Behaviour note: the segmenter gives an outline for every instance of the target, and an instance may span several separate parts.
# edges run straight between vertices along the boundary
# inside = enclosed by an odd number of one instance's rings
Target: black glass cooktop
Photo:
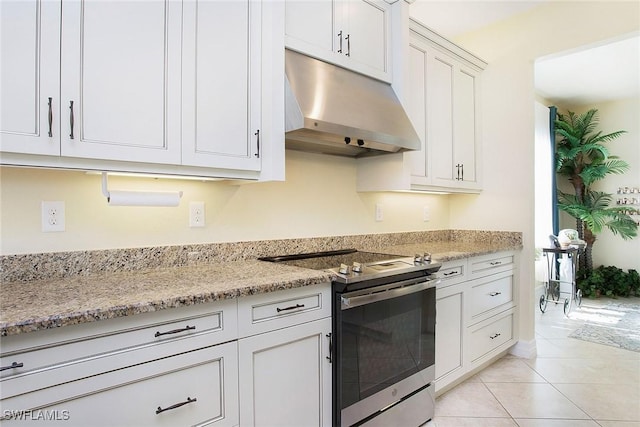
[[[401,258],[406,258],[406,256],[359,251],[355,249],[345,249],[341,250],[323,252],[309,253],[260,258],[260,260],[282,263],[288,265],[311,269],[324,270],[340,267],[342,264],[351,265],[355,262],[363,264],[375,263],[390,260],[395,260]]]
[[[336,274],[335,282],[350,283],[398,275],[405,273],[421,271],[428,273],[437,271],[441,267],[439,263],[415,261],[413,257],[398,255],[361,251],[350,249],[341,250],[260,258],[260,260],[281,263],[287,265],[316,270],[329,270]]]

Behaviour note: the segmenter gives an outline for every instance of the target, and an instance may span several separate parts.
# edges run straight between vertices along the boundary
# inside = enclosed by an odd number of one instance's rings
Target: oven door
[[[336,295],[336,340],[337,373],[336,408],[341,411],[338,425],[349,426],[359,422],[427,387],[435,378],[435,291],[436,281],[423,277]]]

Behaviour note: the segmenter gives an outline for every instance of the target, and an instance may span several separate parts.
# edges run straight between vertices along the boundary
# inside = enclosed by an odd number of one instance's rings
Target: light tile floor
[[[583,300],[583,309],[573,310],[568,318],[564,316],[562,305],[549,304],[544,315],[536,309],[536,333],[537,357],[530,360],[506,356],[437,399],[434,419],[425,426],[430,427],[500,427],[504,426],[541,427],[640,427],[640,353],[569,338],[569,334],[583,323],[589,308],[605,304],[610,300]],[[635,298],[635,303],[640,303],[640,298]]]

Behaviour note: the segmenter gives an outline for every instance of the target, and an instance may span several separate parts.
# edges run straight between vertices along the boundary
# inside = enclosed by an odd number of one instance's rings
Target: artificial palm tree
[[[598,123],[598,109],[592,109],[580,115],[570,111],[565,115],[558,113],[555,121],[556,135],[560,138],[556,139],[556,170],[558,174],[567,178],[574,187],[574,195],[558,190],[558,207],[576,219],[576,228],[580,236],[587,244],[585,256],[581,258],[580,268],[587,276],[593,269],[592,249],[598,235],[605,227],[626,240],[636,236],[638,225],[627,213],[628,207],[609,207],[613,195],[592,190],[592,184],[610,174],[621,174],[628,170],[628,164],[616,156],[612,156],[603,144],[621,136],[626,131],[618,131],[606,134],[596,130]]]

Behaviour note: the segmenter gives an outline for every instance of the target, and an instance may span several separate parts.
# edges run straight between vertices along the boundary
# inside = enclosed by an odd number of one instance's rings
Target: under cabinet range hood
[[[420,149],[421,142],[400,102],[389,84],[365,76],[286,49],[285,58],[286,83],[285,96],[285,134],[286,148],[298,150],[353,157],[362,157]]]

